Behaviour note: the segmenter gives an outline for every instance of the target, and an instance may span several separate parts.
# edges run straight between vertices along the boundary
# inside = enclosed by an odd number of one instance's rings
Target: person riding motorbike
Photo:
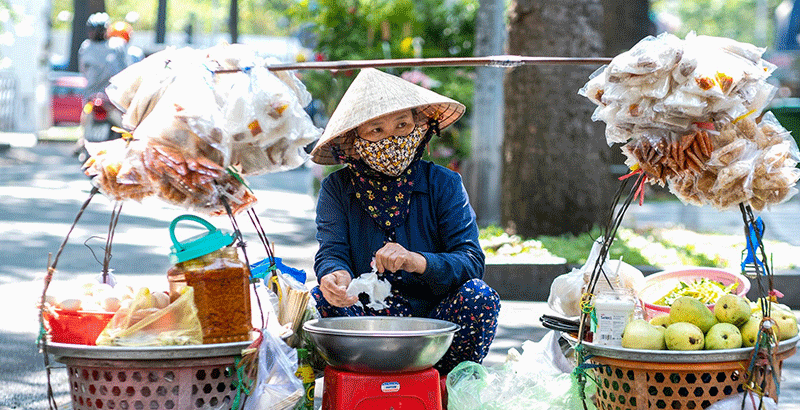
[[[87,20],[87,39],[83,41],[78,53],[79,71],[87,79],[88,83],[83,96],[88,100],[93,95],[103,92],[108,83],[109,79],[127,66],[124,48],[117,42],[108,42],[107,33],[110,23],[110,19],[107,13],[94,13]]]
[[[83,94],[84,109],[82,114],[81,123],[83,127],[83,135],[77,142],[74,153],[81,160],[87,155],[84,146],[84,141],[97,142],[113,139],[118,135],[112,131],[112,126],[121,124],[121,113],[110,101],[105,93],[105,89],[108,85],[110,78],[128,66],[125,49],[120,41],[108,41],[107,34],[110,23],[108,13],[93,13],[86,21],[87,39],[82,43],[78,53],[79,72],[87,79],[87,85]]]
[[[144,52],[140,47],[130,44],[130,41],[133,31],[131,24],[125,21],[116,21],[110,25],[107,35],[110,43],[120,42],[122,47],[125,51],[127,66],[142,60],[144,57]]]

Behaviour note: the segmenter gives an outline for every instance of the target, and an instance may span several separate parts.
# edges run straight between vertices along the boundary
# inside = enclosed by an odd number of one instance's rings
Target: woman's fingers
[[[348,296],[346,290],[351,280],[349,273],[342,271],[337,271],[330,274],[323,276],[320,281],[320,289],[325,299],[332,305],[338,307],[347,307],[352,305],[359,300],[354,296]]]
[[[396,243],[389,243],[377,251],[375,256],[376,268],[378,272],[388,271],[393,272],[403,269],[403,268],[410,253],[400,245]]]

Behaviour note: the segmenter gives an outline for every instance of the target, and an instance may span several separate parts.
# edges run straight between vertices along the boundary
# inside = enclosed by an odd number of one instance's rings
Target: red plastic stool
[[[329,366],[325,368],[322,410],[389,410],[390,408],[408,410],[442,410],[441,384],[438,371],[433,368],[421,371],[401,373],[356,373],[334,369]]]

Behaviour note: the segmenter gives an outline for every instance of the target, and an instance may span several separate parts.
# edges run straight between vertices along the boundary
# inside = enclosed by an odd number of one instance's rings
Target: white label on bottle
[[[622,335],[628,322],[629,314],[618,314],[598,312],[597,316],[598,320],[597,327],[597,331],[595,337],[596,343],[602,345],[617,346],[621,346]]]

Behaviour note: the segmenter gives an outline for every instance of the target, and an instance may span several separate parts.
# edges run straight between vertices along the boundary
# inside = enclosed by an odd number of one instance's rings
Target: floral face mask
[[[390,176],[395,177],[401,174],[410,164],[413,160],[418,146],[424,135],[418,126],[411,133],[405,136],[392,136],[373,142],[357,137],[353,143],[355,149],[365,163],[371,168],[377,171]]]

